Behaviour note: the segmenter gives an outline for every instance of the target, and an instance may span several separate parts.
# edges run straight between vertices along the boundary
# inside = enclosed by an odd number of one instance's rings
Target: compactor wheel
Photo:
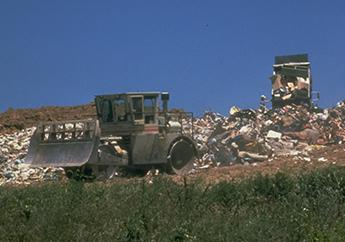
[[[105,166],[84,166],[76,168],[65,168],[65,173],[68,178],[76,180],[90,181],[97,180],[101,180],[112,179],[115,175],[116,177],[117,168],[114,166],[103,165]]]
[[[193,170],[193,164],[196,158],[195,149],[193,143],[189,142],[186,140],[181,138],[173,143],[170,149],[168,156],[168,161],[167,166],[169,174],[170,173],[181,175],[187,174],[192,168]]]
[[[74,167],[64,168],[67,178],[76,180],[80,181],[85,180],[92,180],[95,178],[90,167],[84,166],[80,166],[82,167]]]

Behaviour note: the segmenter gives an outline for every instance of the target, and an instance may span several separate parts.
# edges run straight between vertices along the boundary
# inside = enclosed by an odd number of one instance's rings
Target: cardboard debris
[[[267,136],[265,137],[270,138],[277,139],[281,139],[282,135],[283,134],[272,130],[269,130]]]

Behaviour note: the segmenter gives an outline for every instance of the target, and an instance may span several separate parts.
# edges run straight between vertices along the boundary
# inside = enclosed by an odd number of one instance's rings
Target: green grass
[[[0,241],[198,241],[345,241],[345,168],[338,167],[326,169],[294,177],[279,173],[272,177],[259,176],[237,183],[223,182],[209,187],[201,182],[189,182],[179,185],[166,178],[157,177],[151,185],[138,180],[122,184],[105,185],[97,183],[70,182],[66,184],[46,184],[38,186],[20,187],[0,187]]]

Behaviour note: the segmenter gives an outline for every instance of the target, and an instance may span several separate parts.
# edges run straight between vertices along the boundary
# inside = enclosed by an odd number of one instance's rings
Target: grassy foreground
[[[196,182],[179,185],[166,178],[156,178],[152,185],[142,181],[135,181],[124,184],[87,184],[79,182],[70,182],[66,184],[49,184],[25,187],[0,187],[0,241],[304,241],[345,241],[345,168],[338,167],[319,171],[294,177],[279,173],[272,177],[259,176],[237,183],[225,182],[210,186]]]

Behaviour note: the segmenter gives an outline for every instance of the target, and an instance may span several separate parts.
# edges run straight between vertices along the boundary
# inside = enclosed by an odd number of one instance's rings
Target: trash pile
[[[61,168],[31,168],[28,163],[27,165],[24,161],[28,148],[31,136],[34,132],[34,128],[23,129],[23,130],[8,134],[0,134],[0,185],[7,183],[12,183],[28,184],[35,181],[50,180],[60,180],[64,175],[64,170]]]
[[[271,110],[261,107],[257,110],[248,109],[242,110],[236,107],[232,107],[229,112],[229,118],[213,112],[206,112],[203,117],[194,119],[193,123],[189,120],[184,120],[185,133],[191,133],[192,125],[194,130],[194,138],[200,153],[200,159],[196,168],[207,168],[211,166],[217,166],[237,164],[255,164],[261,161],[268,160],[270,161],[280,156],[299,156],[309,160],[309,153],[313,148],[331,144],[341,144],[345,139],[345,102],[339,102],[337,106],[331,109],[319,110],[312,112],[305,106],[301,105],[290,105],[277,109]]]
[[[229,112],[229,117],[213,112],[205,112],[202,117],[193,119],[187,118],[183,119],[184,133],[192,134],[199,150],[199,159],[196,163],[196,169],[237,164],[254,165],[261,161],[273,161],[276,157],[287,156],[292,156],[309,161],[313,149],[332,144],[340,144],[345,141],[345,101],[338,103],[335,108],[313,111],[302,105],[290,105],[280,108],[269,110],[262,106],[257,110],[232,107]],[[35,128],[28,128],[12,133],[0,134],[0,186],[6,183],[27,184],[37,181],[54,180],[60,180],[65,177],[64,170],[60,168],[32,168],[24,161],[32,134]]]

